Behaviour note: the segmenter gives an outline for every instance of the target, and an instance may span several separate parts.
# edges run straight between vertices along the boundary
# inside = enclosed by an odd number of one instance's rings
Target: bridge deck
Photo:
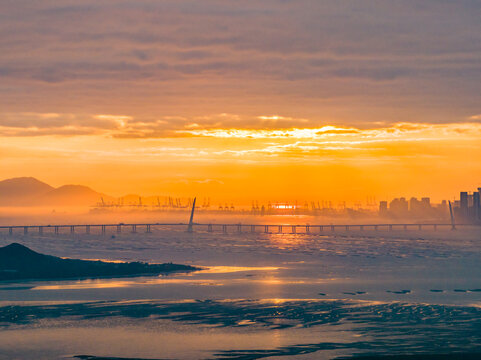
[[[287,230],[291,233],[310,233],[317,232],[342,230],[346,231],[355,230],[388,230],[390,231],[402,229],[402,230],[415,229],[419,230],[426,229],[453,228],[452,223],[380,223],[358,224],[255,224],[226,223],[192,223],[193,229],[204,230],[212,233],[215,229],[219,229],[225,233],[232,229],[236,232],[243,232],[248,231],[269,233],[273,232],[278,233],[283,233]],[[53,229],[54,233],[59,233],[60,229],[70,229],[71,234],[82,229],[85,233],[89,234],[92,229],[100,229],[102,233],[106,233],[107,229],[114,229],[117,233],[121,233],[124,228],[131,229],[131,232],[136,233],[139,228],[144,229],[146,233],[150,233],[153,226],[158,227],[183,227],[188,228],[189,224],[185,223],[110,223],[106,224],[69,224],[47,225],[6,225],[0,226],[0,230],[8,230],[11,236],[15,229],[22,229],[26,235],[30,230],[37,230],[41,235],[45,231]],[[480,226],[471,224],[456,224],[456,227],[471,226]]]

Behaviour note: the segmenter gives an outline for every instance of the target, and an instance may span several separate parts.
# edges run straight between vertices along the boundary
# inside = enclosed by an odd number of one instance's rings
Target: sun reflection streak
[[[215,280],[195,279],[157,278],[151,279],[120,280],[113,280],[109,279],[105,280],[82,280],[75,283],[65,284],[61,284],[41,285],[33,287],[31,290],[68,290],[91,289],[125,288],[126,287],[169,284],[181,284],[203,286],[223,286],[223,283]]]
[[[280,267],[250,267],[230,266],[211,266],[196,273],[212,274],[223,273],[241,272],[246,271],[275,271],[281,269]]]

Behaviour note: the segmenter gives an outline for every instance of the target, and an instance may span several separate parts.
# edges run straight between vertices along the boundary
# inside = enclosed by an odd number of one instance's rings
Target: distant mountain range
[[[80,185],[65,185],[55,188],[41,181],[32,177],[19,177],[0,181],[0,206],[90,206],[100,202],[102,198],[106,201],[113,199],[105,194],[97,192],[86,186]]]

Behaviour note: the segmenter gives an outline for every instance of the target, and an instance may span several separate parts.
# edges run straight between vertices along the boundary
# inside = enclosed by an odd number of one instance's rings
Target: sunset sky
[[[481,185],[481,3],[477,1],[404,0],[394,1],[348,1],[290,0],[239,1],[135,0],[31,1],[8,0],[0,1],[0,179],[31,175],[56,187],[68,183],[84,184],[111,195],[131,193],[211,196],[234,201],[316,199],[357,201],[373,195],[379,200],[402,196],[430,196],[435,200],[451,198],[461,190],[472,190]]]

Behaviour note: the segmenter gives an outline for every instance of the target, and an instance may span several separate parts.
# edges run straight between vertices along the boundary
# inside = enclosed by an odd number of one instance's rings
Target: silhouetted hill
[[[87,206],[94,205],[99,202],[100,202],[102,197],[106,200],[110,198],[104,194],[99,193],[86,186],[80,185],[65,185],[52,190],[33,200],[36,205],[46,205],[69,206]]]
[[[112,201],[113,198],[101,193],[95,191],[87,186],[79,185],[65,185],[58,188],[53,187],[32,177],[19,177],[0,181],[0,206],[87,206],[96,205],[103,197],[105,201]]]
[[[0,248],[0,280],[41,279],[56,279],[90,277],[111,277],[141,275],[155,275],[172,272],[186,272],[193,271],[198,269],[194,267],[169,263],[165,264],[150,264],[138,262],[122,263],[111,263],[99,261],[93,261],[74,259],[64,259],[57,257],[38,253],[18,243],[13,243],[4,247]]]
[[[19,177],[0,181],[0,205],[4,205],[15,206],[30,202],[37,197],[45,194],[55,189],[53,187],[32,177]]]

